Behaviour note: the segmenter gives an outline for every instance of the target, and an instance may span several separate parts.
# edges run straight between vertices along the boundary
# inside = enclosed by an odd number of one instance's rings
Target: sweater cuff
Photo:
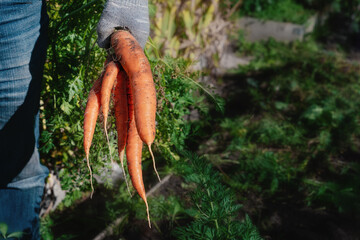
[[[109,1],[116,2],[118,4],[128,6],[134,6],[147,7],[148,5],[148,0],[111,0]]]

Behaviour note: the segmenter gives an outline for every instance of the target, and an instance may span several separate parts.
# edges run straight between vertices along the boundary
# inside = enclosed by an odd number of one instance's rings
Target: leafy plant
[[[48,13],[50,18],[49,31],[49,37],[48,60],[45,65],[43,87],[41,102],[41,156],[44,163],[58,174],[62,168],[61,178],[62,188],[69,191],[67,198],[74,199],[80,195],[72,195],[71,192],[84,191],[88,188],[86,165],[82,149],[82,127],[83,113],[88,91],[92,82],[102,70],[102,59],[105,59],[105,53],[95,46],[96,37],[95,32],[97,21],[100,16],[103,1],[85,1],[70,1],[66,2],[52,1],[47,1]],[[97,160],[109,158],[105,146],[98,144],[98,148],[103,149],[98,152]],[[98,132],[95,138],[95,142],[99,142],[101,136]],[[104,167],[100,160],[98,168]]]
[[[19,231],[17,232],[8,233],[8,225],[6,223],[2,222],[0,222],[0,239],[20,239],[24,234],[24,233]]]
[[[358,35],[360,31],[359,25],[360,23],[360,13],[359,8],[360,2],[359,0],[343,1],[339,0],[323,1],[315,1],[307,0],[308,5],[316,9],[320,12],[321,20],[319,25],[316,30],[316,35],[317,39],[334,47],[340,48],[349,52],[353,49],[358,49],[358,45],[359,39]]]
[[[200,149],[210,161],[223,171],[227,183],[235,189],[247,196],[249,191],[261,199],[292,198],[296,202],[301,200],[302,204],[347,213],[360,210],[358,203],[358,164],[353,156],[359,156],[358,146],[360,137],[359,112],[359,80],[358,64],[347,60],[342,53],[323,51],[312,39],[302,42],[296,42],[289,44],[278,43],[273,40],[251,44],[247,43],[241,45],[241,53],[251,55],[255,58],[249,65],[240,67],[236,76],[236,81],[227,82],[230,90],[226,96],[226,118],[214,119],[209,123],[216,131],[206,139]]]
[[[191,199],[195,209],[187,210],[194,219],[191,223],[185,226],[175,229],[174,234],[178,239],[261,239],[257,229],[252,224],[250,219],[247,215],[243,221],[238,220],[240,205],[236,203],[235,196],[231,190],[221,183],[221,179],[219,173],[213,170],[211,165],[207,163],[204,159],[188,152],[183,152],[184,156],[188,162],[179,165],[179,171],[191,189]]]
[[[51,169],[55,170],[60,177],[63,189],[67,190],[68,194],[65,202],[68,207],[74,200],[82,196],[81,192],[89,190],[88,173],[84,157],[82,139],[83,114],[88,92],[93,82],[101,72],[106,53],[97,47],[95,30],[97,22],[101,12],[103,0],[83,1],[72,1],[61,3],[57,1],[48,1],[48,5],[50,20],[50,46],[48,50],[48,60],[45,66],[41,111],[42,127],[40,152],[44,163]],[[194,94],[199,88],[206,89],[197,83],[198,88],[192,88],[195,82],[187,71],[190,62],[183,60],[176,61],[170,58],[162,59],[157,56],[149,55],[157,85],[159,101],[158,106],[160,110],[157,116],[158,126],[158,134],[155,149],[164,153],[164,159],[177,158],[170,148],[175,144],[182,145],[189,131],[182,117],[189,113],[189,107],[194,104],[200,106],[200,111],[207,110],[202,103],[203,97],[197,98]],[[116,142],[116,134],[111,126],[114,122],[110,120],[109,126],[110,146],[107,146],[102,128],[98,126],[94,137],[91,157],[92,167],[95,173],[111,168],[110,159],[117,159]],[[150,51],[158,53],[154,44]],[[110,147],[112,156],[110,156],[109,149]],[[148,152],[143,156],[148,157]]]
[[[199,61],[203,71],[209,71],[218,65],[219,58],[223,53],[223,48],[227,40],[227,29],[232,29],[232,23],[227,19],[229,18],[224,12],[224,8],[219,7],[221,1],[215,0],[211,1],[207,0],[203,0],[187,1],[188,0],[176,1],[153,1],[154,8],[156,8],[152,24],[153,32],[153,42],[161,49],[161,53],[175,58],[180,56],[195,62]]]
[[[83,115],[88,92],[93,82],[101,73],[107,52],[97,47],[95,29],[104,1],[91,0],[61,2],[55,1],[48,1],[48,8],[50,19],[48,59],[45,66],[42,97],[41,102],[41,157],[43,162],[58,175],[62,187],[67,193],[66,197],[58,208],[60,212],[77,205],[79,199],[87,198],[90,187],[88,178],[89,174],[84,156],[83,145]],[[191,110],[196,110],[201,114],[206,114],[209,110],[209,103],[205,101],[206,96],[214,102],[218,109],[222,109],[221,100],[216,97],[205,87],[195,80],[198,75],[189,71],[191,62],[182,58],[162,57],[159,47],[154,42],[150,42],[145,51],[150,62],[156,86],[158,100],[157,123],[157,132],[153,150],[162,175],[173,171],[174,165],[180,158],[174,148],[184,148],[186,139],[193,134],[188,123],[188,116]],[[114,119],[109,119],[109,147],[102,129],[101,117],[96,129],[91,150],[91,166],[95,174],[111,172],[111,159],[118,159],[116,148],[116,136]],[[51,239],[52,235],[51,229],[56,225],[57,218],[51,217],[44,219],[42,231],[43,235]],[[140,211],[127,202],[128,195],[121,195],[117,203],[127,203],[130,207],[120,213],[125,215]],[[143,152],[143,170],[149,169],[150,157],[148,151]],[[107,174],[105,178],[106,187],[113,187]],[[144,177],[151,180],[151,172]],[[112,219],[114,215],[108,214],[107,218]],[[108,204],[110,210],[112,204]]]

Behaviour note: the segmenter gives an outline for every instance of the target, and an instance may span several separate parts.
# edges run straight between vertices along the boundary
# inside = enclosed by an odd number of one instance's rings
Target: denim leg
[[[0,189],[0,222],[4,222],[9,226],[8,233],[19,231],[26,233],[22,239],[40,239],[39,226],[39,221],[40,205],[44,189],[44,179],[47,175],[47,169],[40,165],[39,161],[38,152],[34,150],[34,155],[23,170],[17,177],[17,179],[7,185],[7,187]]]
[[[46,30],[48,23],[44,1],[40,0],[0,0],[0,7],[0,222],[5,222],[9,228],[8,232],[21,231],[26,233],[23,239],[40,239],[39,232],[39,207],[48,170],[40,164],[37,146],[39,134],[38,114],[39,110],[40,88],[46,54],[47,43],[46,38]]]

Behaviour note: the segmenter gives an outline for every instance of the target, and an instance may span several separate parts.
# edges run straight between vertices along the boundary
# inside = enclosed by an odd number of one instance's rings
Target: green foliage
[[[211,31],[212,24],[216,21],[216,17],[221,14],[218,10],[219,1],[196,0],[191,2],[185,0],[179,1],[162,1],[157,0],[153,1],[156,12],[154,18],[152,18],[153,40],[162,52],[175,58],[180,56],[195,61],[199,56],[199,55],[211,50],[211,54],[216,54],[210,46],[217,38]]]
[[[231,165],[232,167],[226,171],[231,177],[226,177],[226,182],[235,189],[245,192],[249,191],[266,196],[270,196],[280,190],[282,185],[289,185],[295,180],[299,171],[294,165],[291,155],[290,149],[299,147],[301,142],[301,134],[288,123],[283,123],[278,120],[276,121],[269,116],[266,116],[259,120],[252,120],[250,115],[245,115],[235,119],[225,118],[220,124],[221,128],[218,131],[222,133],[212,137],[213,142],[221,142],[226,145],[221,154],[217,154],[217,159],[214,164],[221,166]],[[212,162],[214,162],[214,155],[210,153],[205,156]],[[210,147],[206,145],[202,148],[207,149]]]
[[[227,98],[227,106],[225,113],[229,117],[220,119],[216,128],[217,130],[199,150],[205,152],[207,159],[225,171],[227,182],[241,194],[250,191],[265,199],[274,198],[278,196],[302,196],[303,204],[349,213],[354,211],[359,212],[359,167],[355,159],[359,156],[360,124],[360,103],[359,64],[348,61],[341,53],[324,52],[313,40],[284,44],[271,41],[252,44],[244,43],[240,51],[255,57],[248,66],[239,67],[235,83],[238,88],[233,87]],[[231,108],[236,103],[237,111]]]
[[[221,175],[203,158],[184,150],[178,150],[181,161],[173,162],[174,170],[176,174],[184,178],[185,182],[181,184],[183,190],[174,190],[176,195],[150,197],[148,200],[151,211],[151,222],[156,231],[161,233],[163,238],[190,239],[261,239],[260,235],[248,216],[245,216],[243,220],[240,220],[240,206],[236,200],[235,195],[231,189],[222,183]],[[124,216],[123,222],[118,230],[120,237],[122,231],[127,228],[139,228],[131,225],[134,218],[141,219],[146,223],[146,210],[143,201],[134,201],[134,199],[129,199],[124,188],[114,198],[114,200],[107,203],[108,212],[115,216]],[[164,191],[171,193],[173,191],[169,189]]]
[[[71,1],[61,3],[57,1],[51,1],[47,2],[50,19],[48,59],[45,66],[41,113],[42,124],[41,143],[41,156],[46,165],[57,172],[60,178],[63,189],[68,191],[67,197],[64,202],[65,206],[69,206],[77,199],[81,197],[85,191],[89,191],[89,177],[83,150],[83,115],[88,93],[94,81],[101,73],[107,52],[98,48],[96,42],[96,25],[100,15],[104,1],[97,0]],[[157,46],[153,44],[146,49],[154,54],[148,56],[150,61],[158,94],[157,135],[154,145],[154,151],[162,154],[158,161],[179,159],[173,150],[175,145],[181,148],[184,144],[185,139],[190,135],[190,129],[185,117],[193,105],[201,113],[208,111],[205,98],[197,93],[202,90],[215,101],[219,101],[206,88],[192,79],[197,75],[188,73],[189,62],[180,58],[161,57]],[[108,146],[102,125],[102,116],[100,116],[93,140],[91,150],[90,159],[93,172],[98,175],[106,169],[110,169],[110,159],[118,159],[115,125],[113,117],[109,119],[108,129],[110,141]],[[149,153],[144,150],[144,158],[149,159]]]
[[[354,143],[352,137],[359,132],[358,122],[359,90],[357,65],[346,61],[340,56],[316,51],[304,44],[294,44],[290,46],[291,51],[287,50],[282,45],[277,52],[276,44],[270,41],[267,47],[278,53],[256,55],[256,61],[240,71],[248,73],[253,71],[257,78],[247,78],[246,81],[251,84],[249,90],[254,99],[254,107],[260,111],[268,111],[283,116],[283,118],[296,124],[296,129],[301,129],[303,135],[310,137],[318,136],[325,145],[326,143],[324,137],[329,136],[331,141],[327,143],[331,146],[324,146],[326,151],[340,152]],[[260,74],[259,68],[263,69]]]
[[[233,88],[225,106],[221,98],[215,97],[206,87],[194,80],[199,76],[189,72],[190,61],[161,56],[161,45],[151,41],[146,50],[151,65],[158,94],[157,135],[154,146],[157,162],[167,167],[160,168],[161,175],[172,172],[184,175],[192,199],[186,199],[187,207],[179,197],[160,197],[148,200],[154,225],[163,220],[170,222],[169,230],[179,226],[173,234],[180,239],[261,239],[249,217],[240,222],[240,202],[246,202],[249,192],[266,199],[290,192],[304,196],[303,201],[310,206],[335,209],[341,212],[360,211],[359,168],[357,162],[360,130],[359,123],[360,91],[358,65],[348,62],[341,54],[321,51],[319,46],[312,41],[285,45],[271,40],[265,43],[241,44],[241,52],[255,57],[249,66],[239,68],[236,72],[237,82],[241,87]],[[41,155],[44,163],[59,174],[63,188],[69,192],[60,209],[70,207],[90,189],[87,169],[82,146],[82,131],[83,113],[89,89],[102,70],[106,52],[97,47],[95,30],[104,0],[83,1],[48,1],[50,24],[50,44],[44,77],[41,111],[42,126],[41,143]],[[303,23],[312,13],[293,1],[287,0],[269,1],[243,1],[243,13],[263,18]],[[113,119],[109,120],[110,147],[106,143],[100,118],[91,149],[91,165],[95,174],[110,168],[110,158],[117,159],[116,136]],[[125,216],[124,226],[131,217],[146,219],[144,205],[140,198],[130,199],[123,183],[113,197],[107,201],[103,218],[110,221],[121,215]],[[206,160],[189,153],[179,154],[178,150],[187,149],[187,142],[196,137],[198,126],[191,125],[187,119],[193,109],[206,116],[212,106],[205,102],[205,98],[210,98],[218,110],[225,112],[226,117],[215,119],[208,117],[199,124],[217,130],[202,137],[208,141],[200,149]],[[50,229],[55,225],[53,218],[44,218],[41,232],[45,239],[53,239]],[[188,36],[201,30],[184,23]],[[148,152],[144,150],[144,171],[151,163]],[[175,34],[172,28],[164,28],[160,34]],[[229,114],[229,107],[235,104],[237,112]],[[196,16],[189,16],[185,21],[193,21]],[[222,171],[223,175],[214,170],[214,165]],[[208,20],[201,18],[205,25],[209,26]],[[183,226],[184,219],[189,221],[187,225]],[[209,10],[207,17],[214,17]],[[75,237],[64,234],[63,238]],[[185,19],[187,12],[180,15]]]
[[[233,24],[228,19],[228,4],[218,0],[196,0],[190,1],[186,0],[176,1],[172,0],[168,1],[154,0],[152,10],[154,16],[151,20],[152,37],[155,44],[160,52],[175,58],[179,57],[191,60],[192,62],[201,61],[201,67],[203,72],[211,73],[219,64],[219,58],[224,52],[223,46],[227,39],[227,35],[228,29],[231,29]]]
[[[317,39],[321,41],[326,43],[330,43],[332,46],[336,45],[336,47],[350,51],[354,48],[358,48],[358,44],[359,40],[358,35],[360,31],[360,13],[359,9],[360,1],[356,0],[343,1],[339,0],[321,1],[317,1],[307,0],[308,5],[316,9],[324,16],[322,20],[322,24],[316,28],[316,35]]]
[[[54,238],[53,235],[51,231],[51,227],[53,227],[54,223],[53,219],[52,219],[49,215],[42,218],[41,219],[40,230],[40,234],[42,237],[42,239],[51,240],[55,239]]]
[[[152,220],[157,221],[167,221],[171,224],[172,224],[179,219],[179,215],[183,214],[185,212],[184,208],[181,203],[181,199],[175,196],[170,196],[166,198],[164,196],[160,196],[155,198],[150,198],[149,204],[151,205],[152,213]],[[143,218],[145,219],[146,217],[144,214]],[[171,227],[171,228],[175,227],[173,225]]]
[[[174,190],[176,195],[149,197],[148,201],[150,208],[151,220],[153,228],[165,239],[169,238],[182,239],[262,239],[248,216],[244,216],[244,220],[240,220],[240,209],[241,205],[238,204],[233,191],[222,182],[221,175],[203,158],[184,150],[179,150],[180,161],[173,162],[176,174],[184,178],[185,182],[181,184],[183,190]],[[133,224],[134,218],[141,219],[146,223],[146,210],[143,201],[135,201],[129,197],[124,187],[114,196],[113,200],[107,201],[107,212],[111,213],[112,218],[123,216],[122,224],[117,230],[119,236],[123,236],[122,233],[125,229],[134,229],[135,232],[139,231],[139,227]],[[172,189],[165,189],[166,192],[171,193]]]
[[[335,181],[330,179],[326,181],[322,180],[310,179],[305,179],[303,183],[306,183],[307,191],[307,196],[306,201],[308,205],[329,206],[335,206],[337,211],[341,213],[358,213],[360,207],[359,200],[360,202],[359,192],[358,190],[360,186],[359,182],[360,180],[359,174],[360,172],[360,166],[357,164],[351,164],[351,166],[347,166],[343,169],[341,174]]]
[[[49,37],[48,59],[45,65],[42,98],[41,103],[41,154],[42,160],[50,169],[55,171],[60,179],[62,188],[67,192],[66,197],[57,209],[61,212],[77,205],[79,199],[87,197],[90,190],[89,171],[86,164],[83,147],[83,115],[89,91],[93,83],[99,76],[103,69],[103,63],[107,54],[105,50],[99,49],[96,43],[96,25],[100,15],[104,1],[100,0],[89,0],[60,2],[56,0],[47,2],[50,20]],[[185,140],[193,135],[188,119],[191,110],[196,110],[201,114],[206,114],[210,108],[210,104],[206,101],[206,97],[214,102],[218,110],[223,110],[222,100],[214,96],[206,87],[194,80],[198,75],[189,71],[190,61],[180,58],[162,57],[158,46],[152,42],[147,47],[145,51],[150,62],[157,91],[157,114],[156,118],[157,126],[156,138],[153,147],[158,166],[167,165],[159,170],[162,175],[173,171],[175,164],[180,158],[175,149],[181,149],[185,147]],[[108,122],[109,144],[108,146],[103,129],[102,116],[100,116],[95,132],[90,153],[90,164],[94,174],[100,175],[111,168],[111,159],[117,160],[117,146],[114,116],[111,113]],[[113,190],[117,200],[106,201],[107,211],[104,211],[104,218],[113,220],[120,215],[129,216],[135,214],[140,217],[145,213],[143,201],[138,197],[138,201],[130,200],[124,184],[120,185],[121,194]],[[55,216],[43,218],[41,233],[47,239],[54,238],[51,228],[55,227],[59,219]],[[144,176],[151,162],[149,152],[144,147],[143,158],[143,164]],[[104,176],[107,187],[112,187],[108,176]],[[73,235],[64,234],[55,238],[73,238]],[[166,217],[160,213],[159,218]],[[175,213],[177,206],[173,204]]]
[[[260,19],[269,20],[298,23],[299,24],[304,24],[311,16],[314,12],[312,10],[304,8],[304,6],[300,4],[293,0],[244,0],[240,8],[241,15],[252,16]]]
[[[256,229],[252,224],[248,216],[242,221],[238,220],[238,214],[240,207],[236,202],[234,193],[227,187],[221,183],[221,178],[218,172],[214,171],[211,165],[206,162],[203,158],[189,152],[183,152],[184,156],[188,161],[178,165],[179,173],[184,177],[187,184],[194,187],[191,192],[191,198],[194,209],[186,211],[195,219],[189,224],[175,229],[173,234],[178,239],[251,239],[253,240],[261,238]]]
[[[149,56],[151,64],[154,68],[153,69],[154,79],[157,85],[158,99],[158,106],[159,110],[157,116],[157,137],[155,145],[165,159],[172,160],[180,159],[174,151],[175,147],[182,148],[185,144],[185,139],[191,135],[189,124],[185,117],[190,113],[190,107],[195,106],[201,112],[206,112],[207,108],[204,101],[204,97],[195,97],[195,93],[200,89],[194,87],[193,81],[186,70],[190,63],[181,59],[177,60],[167,57],[163,59]]]
[[[22,232],[16,232],[8,233],[8,225],[6,223],[2,222],[0,222],[0,239],[18,239],[23,238],[21,237],[25,234]]]
[[[102,61],[106,54],[95,46],[96,37],[95,32],[97,21],[100,16],[103,1],[85,1],[68,1],[64,2],[52,1],[47,1],[48,13],[50,18],[49,31],[49,37],[48,60],[45,65],[43,87],[41,103],[41,155],[44,162],[50,169],[61,172],[62,187],[70,192],[83,191],[89,189],[88,174],[84,157],[82,143],[82,131],[83,113],[89,88],[102,69]],[[102,159],[106,158],[105,150],[107,146],[99,143],[101,134],[97,133],[94,139],[94,148],[99,149],[97,159]],[[75,199],[75,195],[68,194],[68,197]]]

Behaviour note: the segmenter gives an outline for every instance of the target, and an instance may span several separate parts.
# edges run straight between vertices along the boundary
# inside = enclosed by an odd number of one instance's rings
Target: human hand
[[[135,38],[139,43],[143,49],[148,38],[149,34],[149,30],[150,26],[149,21],[148,0],[108,0],[106,3],[99,22],[97,26],[98,39],[98,43],[99,47],[104,48],[110,48],[110,37],[113,32],[117,29],[125,29],[130,31],[130,32]]]

